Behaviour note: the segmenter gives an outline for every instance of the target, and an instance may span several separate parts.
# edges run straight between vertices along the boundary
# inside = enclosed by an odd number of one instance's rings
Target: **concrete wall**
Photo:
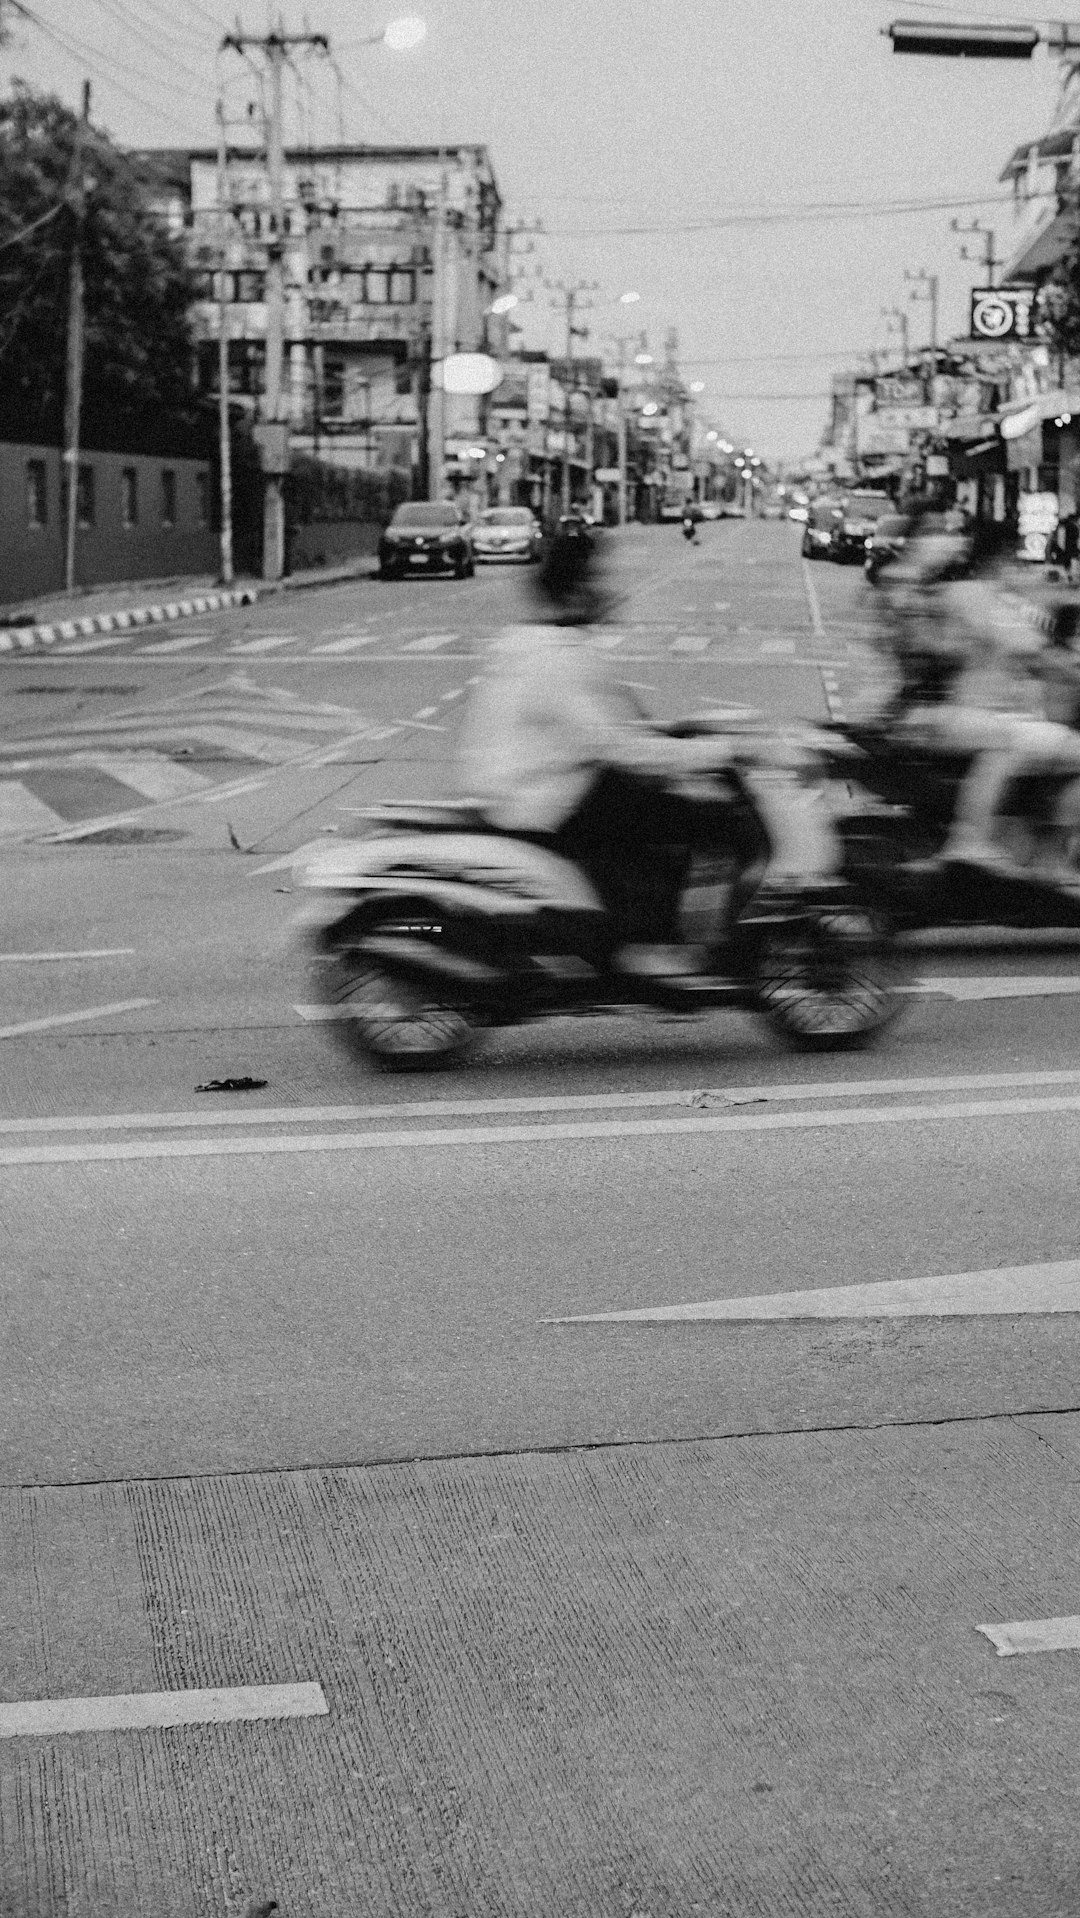
[[[211,525],[200,523],[199,474],[209,502],[211,478],[209,461],[87,451],[80,464],[93,470],[94,526],[78,529],[76,548],[76,581],[83,586],[132,580],[216,573],[219,559],[219,540]],[[0,442],[0,605],[14,605],[64,586],[64,530],[61,509],[61,457],[58,448]],[[28,467],[31,460],[45,463],[45,524],[31,525],[28,497]],[[133,526],[123,524],[123,469],[135,469],[139,517]],[[162,470],[175,473],[175,524],[162,524]]]
[[[345,565],[354,559],[374,556],[377,550],[381,529],[378,523],[362,521],[323,521],[291,526],[288,533],[288,558],[290,570],[297,571],[312,567]]]

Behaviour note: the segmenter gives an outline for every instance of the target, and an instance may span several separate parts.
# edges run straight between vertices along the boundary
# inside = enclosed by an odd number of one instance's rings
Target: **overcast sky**
[[[631,316],[656,351],[673,326],[686,376],[707,382],[701,402],[717,426],[768,455],[790,458],[817,445],[831,370],[887,338],[881,309],[908,302],[904,268],[940,274],[942,336],[966,330],[968,291],[978,270],[961,259],[951,219],[991,223],[1006,256],[1014,220],[997,177],[1012,149],[1047,126],[1057,97],[1058,68],[1042,47],[1028,64],[895,57],[880,30],[894,18],[1040,20],[1032,0],[929,4],[924,0],[544,0],[284,0],[272,10],[294,31],[306,24],[329,35],[347,83],[341,99],[346,140],[487,142],[508,212],[545,227],[527,266],[549,280],[599,281],[590,320],[597,346]],[[36,22],[22,20],[0,68],[76,101],[83,74],[93,80],[93,116],[122,144],[210,144],[218,66],[240,111],[252,76],[234,54],[217,61],[218,40],[239,18],[247,31],[266,30],[266,0],[142,0],[28,0]],[[290,85],[291,137],[335,140],[340,130],[337,91],[324,64],[310,57]],[[427,19],[427,41],[408,54],[361,42],[402,13]],[[559,346],[549,295],[541,285],[523,313],[527,344]],[[914,344],[928,339],[928,305],[907,305]],[[905,213],[887,206],[912,199],[971,203]],[[821,202],[873,209],[823,218]],[[1077,0],[1062,0],[1055,13],[1080,19]],[[624,289],[642,294],[632,310],[616,302]]]

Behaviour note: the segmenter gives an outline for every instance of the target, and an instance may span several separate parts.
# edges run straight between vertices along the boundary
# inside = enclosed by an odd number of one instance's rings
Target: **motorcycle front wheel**
[[[757,990],[759,1008],[771,1025],[794,1049],[819,1052],[855,1049],[872,1043],[895,1021],[904,1006],[900,991],[907,975],[891,936],[862,910],[837,910],[809,916],[802,922],[778,928],[765,937],[759,956]]]

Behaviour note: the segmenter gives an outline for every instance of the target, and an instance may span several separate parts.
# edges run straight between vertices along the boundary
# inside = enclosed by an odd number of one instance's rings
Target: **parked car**
[[[702,519],[708,521],[716,521],[722,519],[724,512],[722,504],[713,500],[700,500],[699,505]]]
[[[806,504],[797,503],[789,508],[787,516],[790,521],[805,525],[809,519],[810,507]]]
[[[889,495],[867,491],[847,494],[843,498],[833,527],[830,557],[841,562],[852,560],[862,563],[865,558],[868,540],[872,536],[878,520],[884,515],[894,513],[894,503]]]
[[[476,561],[510,560],[528,563],[540,559],[542,543],[542,529],[534,514],[526,507],[494,507],[480,513],[473,527],[473,550]]]
[[[877,521],[874,528],[865,545],[864,570],[868,581],[874,582],[882,570],[898,557],[904,548],[908,524],[907,518],[892,511],[882,515]]]
[[[742,519],[746,517],[746,509],[744,505],[735,501],[724,502],[721,515],[725,518],[737,518]]]
[[[808,508],[800,550],[805,559],[824,559],[831,555],[833,533],[839,512],[839,504],[834,498],[822,497],[813,501]]]
[[[379,574],[382,579],[400,579],[411,571],[451,570],[458,578],[472,577],[474,570],[472,529],[464,509],[455,502],[413,502],[398,506],[378,545]]]

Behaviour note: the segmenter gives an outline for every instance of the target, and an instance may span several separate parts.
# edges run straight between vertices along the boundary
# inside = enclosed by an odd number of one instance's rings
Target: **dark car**
[[[907,518],[895,512],[884,514],[878,519],[865,547],[864,570],[868,580],[875,581],[881,572],[898,557],[904,548],[908,526]]]
[[[835,560],[864,562],[868,540],[872,538],[877,524],[883,515],[895,513],[894,501],[887,495],[871,492],[852,492],[842,499],[839,513],[834,524],[829,555]]]
[[[399,506],[382,535],[378,549],[379,574],[382,579],[399,579],[411,571],[451,571],[459,578],[473,577],[474,565],[471,526],[462,508],[455,502],[414,502]]]
[[[807,559],[821,559],[831,556],[833,531],[839,514],[839,507],[836,499],[816,499],[808,507],[801,545],[801,555]]]

